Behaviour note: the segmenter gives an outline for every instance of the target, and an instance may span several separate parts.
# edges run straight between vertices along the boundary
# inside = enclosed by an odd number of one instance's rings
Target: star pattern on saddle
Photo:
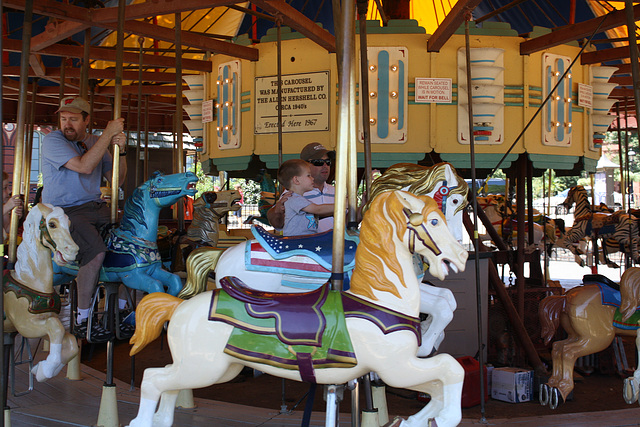
[[[273,235],[260,226],[255,226],[251,228],[254,236],[271,256],[276,259],[284,259],[293,255],[305,255],[311,257],[326,268],[331,269],[331,263],[333,240],[333,230],[308,236],[295,236],[282,238],[278,236]],[[355,261],[355,253],[358,237],[345,236],[345,256],[344,265],[348,266]]]

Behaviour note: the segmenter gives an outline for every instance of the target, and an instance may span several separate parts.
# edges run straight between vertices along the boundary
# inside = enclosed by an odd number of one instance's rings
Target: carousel
[[[635,26],[640,6],[573,0],[559,7],[526,2],[463,0],[444,3],[391,0],[308,2],[92,1],[70,4],[58,1],[2,0],[2,165],[10,190],[4,193],[4,280],[1,396],[4,404],[3,425],[54,425],[143,426],[204,425],[447,426],[485,424],[557,425],[568,422],[635,422],[639,415],[640,375],[635,354],[639,352],[640,262],[637,210],[631,208],[630,162],[639,73]],[[89,132],[100,136],[109,122],[125,118],[126,149],[112,143],[110,182],[102,195],[111,208],[111,226],[104,234],[106,249],[85,328],[78,328],[78,246],[71,236],[74,224],[60,207],[36,200],[43,137],[58,128],[57,108],[66,96],[81,96],[91,105]],[[335,191],[332,230],[301,236],[282,236],[266,216],[284,189],[277,179],[279,167],[316,142],[327,152]],[[572,185],[554,215],[550,212],[551,175],[591,177],[590,186]],[[242,215],[242,191],[231,186],[231,178],[256,181],[262,191],[255,216]],[[608,175],[602,204],[596,203],[596,173]],[[614,167],[620,167],[621,204],[614,202],[612,180]],[[534,178],[542,176],[544,203],[534,207]],[[615,164],[605,162],[602,148],[617,139]],[[202,191],[203,176],[216,176],[222,188]],[[487,188],[497,172],[502,174],[504,187],[494,195]],[[120,183],[121,162],[125,161],[129,176]]]

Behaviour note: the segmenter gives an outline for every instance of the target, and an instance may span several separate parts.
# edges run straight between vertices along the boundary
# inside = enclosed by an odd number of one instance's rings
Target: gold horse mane
[[[445,170],[448,165],[457,177],[458,185],[451,190],[451,194],[461,194],[466,202],[469,189],[466,181],[458,176],[453,167],[447,163],[439,163],[433,166],[428,167],[410,163],[400,163],[390,167],[379,177],[372,184],[368,201],[363,208],[363,213],[369,209],[372,202],[379,194],[408,187],[408,191],[417,195],[425,195],[433,190],[438,183],[446,179]],[[463,203],[457,207],[455,213],[465,208],[466,203]]]
[[[364,216],[360,233],[361,240],[358,246],[356,254],[356,267],[352,276],[350,288],[353,292],[367,297],[373,300],[377,300],[373,290],[389,292],[400,298],[395,282],[389,279],[385,273],[384,266],[391,270],[405,287],[405,282],[402,268],[397,258],[395,245],[391,237],[394,230],[397,236],[401,241],[407,228],[407,219],[403,212],[404,207],[395,193],[387,191],[374,198],[370,209]],[[438,209],[437,203],[431,198],[426,196],[416,196],[426,204],[421,212],[426,219],[430,212]]]

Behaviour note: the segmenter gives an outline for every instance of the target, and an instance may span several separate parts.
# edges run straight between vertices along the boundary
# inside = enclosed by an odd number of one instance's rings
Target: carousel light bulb
[[[392,91],[391,93],[390,91],[390,96],[392,99],[396,99],[398,96],[398,92],[394,91]]]
[[[216,128],[217,132],[220,132],[221,128],[222,127],[218,126]]]
[[[556,96],[555,99],[557,101],[558,101],[562,98],[560,96]]]
[[[376,65],[371,65],[370,64],[369,69],[371,72],[375,72],[377,69]]]
[[[375,125],[377,122],[375,118],[370,118],[369,120],[371,125]]]
[[[572,77],[571,73],[568,73],[566,77],[569,79]]]
[[[218,110],[221,106],[219,103],[216,103],[215,106]]]
[[[560,76],[560,72],[558,71],[557,71],[553,74],[556,76]]]
[[[390,68],[390,69],[392,72],[396,72],[398,70],[398,66],[396,65],[392,65]]]
[[[370,92],[369,96],[371,97],[369,98],[375,99],[377,97],[377,93],[375,91],[371,91],[373,92]]]
[[[570,122],[569,122],[565,124],[565,127],[570,128],[572,127],[572,123]]]
[[[561,126],[560,125],[560,122],[556,122],[555,125],[557,127]]]
[[[570,97],[566,99],[567,104],[568,103],[571,103],[572,101],[572,97],[571,99]]]
[[[220,79],[219,81],[218,79],[216,82],[217,85],[220,85],[221,83]]]
[[[390,123],[392,124],[396,124],[397,122],[397,118],[395,117],[391,117],[390,119]]]
[[[225,85],[226,84],[229,84],[231,80],[227,78],[224,80]]]
[[[225,130],[229,130],[230,126],[229,125],[225,125],[224,128]]]
[[[224,107],[228,107],[231,106],[231,102],[227,101],[226,101],[224,105],[226,106]]]

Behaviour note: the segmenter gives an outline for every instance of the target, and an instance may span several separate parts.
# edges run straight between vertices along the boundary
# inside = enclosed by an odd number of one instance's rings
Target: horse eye
[[[50,222],[48,226],[49,228],[54,229],[56,228],[56,224],[54,222]]]
[[[431,221],[431,225],[434,226],[436,226],[438,223],[439,222],[438,219],[432,219]]]
[[[460,202],[458,200],[454,199],[453,200],[453,204],[457,204]]]

